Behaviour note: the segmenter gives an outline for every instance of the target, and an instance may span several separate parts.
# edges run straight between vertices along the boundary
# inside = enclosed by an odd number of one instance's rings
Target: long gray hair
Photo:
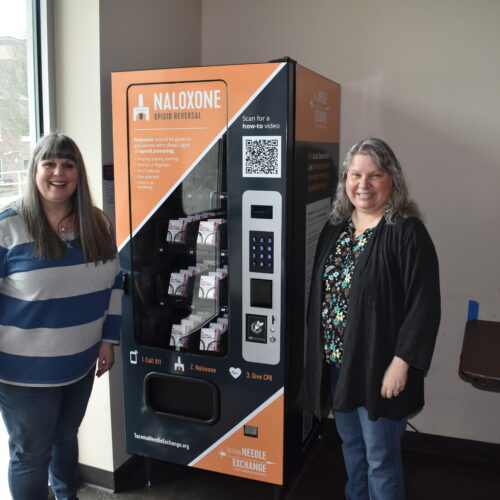
[[[59,236],[51,227],[42,205],[36,182],[37,167],[39,162],[51,158],[58,158],[68,159],[75,162],[78,174],[77,185],[71,199],[72,209],[65,218],[74,215],[74,224],[75,238],[78,240],[87,262],[107,261],[114,258],[116,251],[109,229],[109,225],[103,213],[93,205],[82,154],[74,141],[66,135],[59,133],[53,133],[42,138],[36,145],[28,167],[26,186],[25,191],[18,204],[20,213],[33,240],[35,254],[38,258],[53,260],[63,258],[67,248]]]
[[[368,155],[375,165],[385,171],[391,176],[393,187],[391,196],[385,208],[384,217],[388,224],[393,224],[397,215],[404,217],[412,216],[421,218],[421,214],[415,202],[409,198],[408,188],[399,162],[389,145],[380,139],[376,138],[370,138],[361,141],[352,146],[348,152],[339,173],[339,179],[334,200],[330,214],[330,219],[333,224],[339,224],[349,219],[354,207],[347,195],[345,187],[349,168],[356,154]]]

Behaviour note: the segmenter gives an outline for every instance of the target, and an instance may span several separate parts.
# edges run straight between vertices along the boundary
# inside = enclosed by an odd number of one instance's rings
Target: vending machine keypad
[[[273,232],[254,231],[250,231],[249,238],[249,268],[250,272],[269,273],[273,273],[274,249],[274,236]]]

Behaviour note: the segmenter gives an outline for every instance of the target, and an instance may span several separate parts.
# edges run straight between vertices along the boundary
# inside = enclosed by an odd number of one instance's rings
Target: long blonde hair
[[[67,247],[56,232],[51,227],[42,205],[39,192],[36,183],[36,174],[38,163],[43,160],[51,158],[62,158],[72,160],[76,165],[78,176],[77,187],[71,198],[72,210],[68,217],[74,214],[74,224],[75,238],[79,243],[87,262],[94,262],[112,260],[117,252],[110,231],[109,224],[102,211],[93,205],[82,155],[76,143],[66,135],[59,133],[53,133],[44,137],[37,143],[28,167],[27,179],[25,192],[19,202],[19,212],[23,219],[32,238],[36,257],[41,259],[56,260],[64,257]]]

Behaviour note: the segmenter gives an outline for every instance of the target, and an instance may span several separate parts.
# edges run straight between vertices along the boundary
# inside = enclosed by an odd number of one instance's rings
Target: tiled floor
[[[275,500],[279,498],[272,487],[265,484],[184,467],[155,462],[153,472],[153,485],[148,488],[139,474],[122,493],[110,493],[84,486],[79,493],[80,500],[144,500]],[[404,451],[407,500],[500,500],[500,468],[471,463],[458,458]],[[325,435],[323,439],[317,441],[312,452],[301,473],[286,495],[286,500],[342,500],[345,475],[339,444],[334,435]]]

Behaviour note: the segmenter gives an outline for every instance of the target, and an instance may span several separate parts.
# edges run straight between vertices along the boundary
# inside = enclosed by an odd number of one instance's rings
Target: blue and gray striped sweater
[[[16,385],[35,386],[54,386],[70,384],[84,377],[96,361],[101,341],[118,343],[121,317],[122,277],[119,267],[118,257],[105,263],[86,263],[82,252],[75,241],[71,242],[64,258],[59,260],[42,260],[35,257],[31,240],[23,221],[14,208],[10,207],[0,211],[0,381]]]

